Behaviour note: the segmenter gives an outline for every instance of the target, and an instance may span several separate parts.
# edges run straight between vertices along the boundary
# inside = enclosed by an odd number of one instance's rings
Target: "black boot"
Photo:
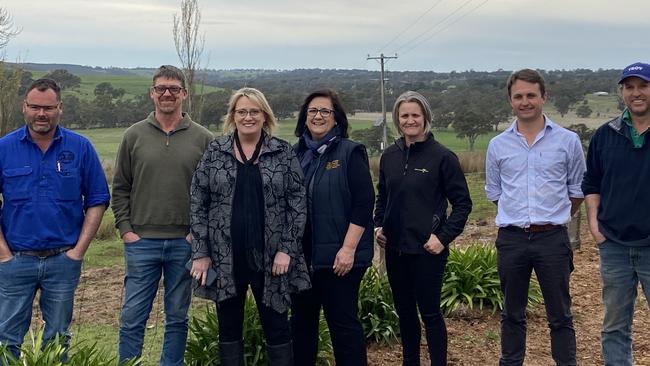
[[[219,342],[220,366],[244,366],[243,347],[243,341],[239,341],[227,342]]]
[[[278,345],[266,345],[267,354],[268,358],[268,366],[293,366],[294,364],[292,342],[282,344]]]

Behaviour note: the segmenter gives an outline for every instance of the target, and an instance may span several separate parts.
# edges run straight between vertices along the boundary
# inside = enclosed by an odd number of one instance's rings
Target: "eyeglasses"
[[[57,105],[48,105],[44,106],[33,104],[31,104],[26,101],[25,100],[25,105],[30,111],[34,112],[38,112],[42,110],[46,113],[51,113],[55,111],[59,108],[60,104],[60,103],[55,104]]]
[[[185,88],[178,86],[168,86],[161,85],[157,86],[152,86],[152,90],[157,94],[162,95],[168,90],[172,95],[176,95],[180,93]]]
[[[321,109],[315,108],[308,108],[306,113],[310,116],[316,116],[316,114],[320,113],[320,114],[323,118],[327,118],[335,111],[327,108],[319,108]]]
[[[249,110],[243,109],[238,109],[233,111],[239,118],[246,118],[250,114],[251,118],[255,118],[259,116],[260,115],[262,111],[258,109],[253,109]]]

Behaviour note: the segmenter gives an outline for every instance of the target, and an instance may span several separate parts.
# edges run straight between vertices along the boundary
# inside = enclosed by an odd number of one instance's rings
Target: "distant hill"
[[[135,69],[113,68],[107,68],[86,66],[70,64],[50,64],[28,63],[23,63],[22,65],[26,70],[33,71],[48,72],[59,69],[65,69],[71,73],[79,76],[90,75],[128,76],[148,76],[153,74],[153,69]]]

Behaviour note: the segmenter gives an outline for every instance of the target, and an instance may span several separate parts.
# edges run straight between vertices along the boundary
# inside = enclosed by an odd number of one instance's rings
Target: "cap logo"
[[[626,70],[631,71],[643,70],[643,67],[639,66],[635,66],[631,67]]]

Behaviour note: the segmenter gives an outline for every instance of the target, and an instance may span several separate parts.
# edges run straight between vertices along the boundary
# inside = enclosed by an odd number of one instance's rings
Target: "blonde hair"
[[[232,133],[236,129],[234,120],[235,114],[235,107],[238,101],[242,97],[246,97],[259,106],[266,118],[262,128],[269,136],[272,136],[272,132],[277,125],[276,119],[268,102],[263,93],[254,88],[246,87],[238,90],[233,93],[229,101],[228,108],[228,112],[224,124],[224,133],[227,134]]]

